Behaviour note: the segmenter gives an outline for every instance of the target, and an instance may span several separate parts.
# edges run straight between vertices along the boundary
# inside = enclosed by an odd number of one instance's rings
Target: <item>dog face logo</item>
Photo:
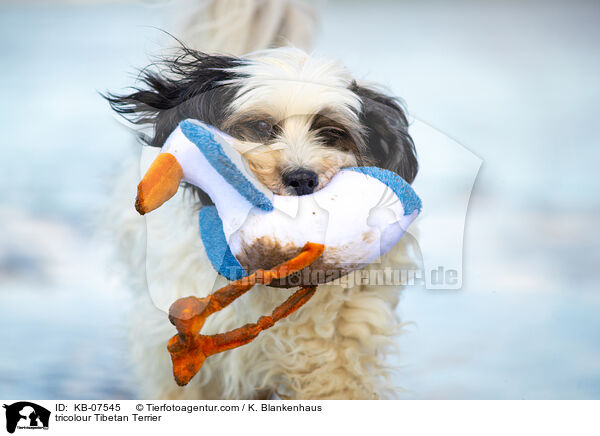
[[[50,416],[51,412],[45,408],[34,403],[23,401],[21,402],[17,402],[10,405],[2,405],[6,410],[6,428],[9,433],[14,433],[17,428],[22,429],[48,429]]]

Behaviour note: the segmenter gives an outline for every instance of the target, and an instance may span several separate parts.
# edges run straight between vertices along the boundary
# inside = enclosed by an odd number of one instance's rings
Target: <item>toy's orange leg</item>
[[[270,316],[263,316],[254,324],[250,324],[226,333],[209,336],[198,335],[208,316],[222,309],[249,290],[257,283],[267,284],[276,279],[283,278],[312,264],[323,252],[324,246],[320,244],[307,243],[300,254],[294,258],[270,270],[259,270],[247,277],[231,283],[205,298],[188,297],[177,300],[170,308],[169,318],[178,330],[178,334],[172,337],[167,347],[172,358],[175,380],[180,385],[186,385],[198,371],[208,356],[249,343],[262,331],[270,327],[279,320],[287,316],[307,302],[316,291],[316,287],[309,287],[300,289],[281,305],[275,309]]]
[[[181,335],[195,335],[199,333],[207,317],[216,312],[226,307],[258,283],[265,285],[276,279],[284,278],[310,265],[321,256],[325,248],[323,245],[309,242],[303,248],[300,254],[288,261],[269,270],[260,269],[248,276],[233,282],[204,298],[188,297],[179,299],[172,304],[169,311],[169,319]]]
[[[188,336],[185,341],[178,335],[173,336],[169,342],[168,347],[172,360],[174,377],[178,385],[185,386],[201,368],[206,358],[211,355],[239,347],[252,341],[263,331],[271,327],[278,321],[288,316],[310,300],[316,291],[316,285],[300,289],[274,310],[270,316],[263,316],[255,323],[251,323],[225,333],[210,335],[202,335]]]
[[[180,165],[172,154],[168,153],[161,153],[156,158],[137,187],[137,194],[135,207],[138,212],[143,215],[157,208],[172,197],[177,191],[180,183],[183,177],[183,171]]]

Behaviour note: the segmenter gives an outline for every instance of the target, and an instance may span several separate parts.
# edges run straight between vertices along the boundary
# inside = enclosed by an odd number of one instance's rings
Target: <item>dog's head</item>
[[[418,167],[414,145],[409,133],[406,115],[398,101],[372,88],[361,86],[336,62],[308,55],[298,49],[288,48],[269,49],[239,58],[210,55],[184,48],[182,55],[161,63],[168,68],[160,72],[144,71],[142,77],[145,86],[128,95],[111,95],[107,97],[114,110],[138,124],[153,126],[152,133],[143,139],[150,145],[160,147],[179,122],[187,118],[194,118],[213,125],[239,139],[239,150],[260,180],[275,193],[282,195],[305,195],[321,188],[342,168],[350,166],[373,165],[395,171],[410,183],[414,180]]]

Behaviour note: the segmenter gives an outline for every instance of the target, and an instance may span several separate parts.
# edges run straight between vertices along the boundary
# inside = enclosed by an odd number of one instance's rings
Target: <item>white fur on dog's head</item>
[[[248,63],[232,68],[235,78],[226,83],[237,86],[237,92],[231,103],[231,115],[224,125],[226,129],[243,138],[251,141],[242,152],[263,183],[276,193],[284,195],[294,193],[284,182],[282,175],[300,169],[312,171],[318,175],[319,180],[315,190],[322,188],[340,168],[359,164],[360,154],[365,149],[359,117],[362,101],[350,88],[353,80],[349,73],[337,62],[325,58],[310,56],[296,48],[281,48],[274,50],[265,50],[247,56]],[[253,123],[262,123],[271,126],[271,134],[261,138],[243,132],[252,129]],[[328,137],[327,133],[339,135],[334,138]],[[263,140],[258,145],[252,141]]]

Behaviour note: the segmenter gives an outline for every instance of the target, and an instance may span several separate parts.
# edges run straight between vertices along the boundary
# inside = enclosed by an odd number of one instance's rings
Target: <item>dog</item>
[[[419,171],[415,145],[409,133],[407,116],[400,101],[375,87],[359,83],[335,60],[306,53],[300,46],[306,43],[306,34],[297,30],[311,28],[312,18],[305,5],[289,0],[210,1],[186,28],[201,27],[200,39],[209,49],[202,52],[183,44],[176,55],[161,60],[157,68],[144,69],[141,75],[142,86],[130,93],[106,95],[114,111],[145,130],[140,136],[145,144],[158,150],[179,122],[189,117],[213,125],[240,140],[240,151],[251,169],[265,186],[278,195],[306,195],[323,188],[342,167],[372,165],[392,170],[411,183]],[[170,301],[189,295],[204,296],[226,283],[211,267],[201,242],[197,222],[198,209],[212,202],[206,194],[190,186],[148,217],[165,232],[158,242],[147,247],[148,230],[144,218],[137,216],[132,206],[140,169],[135,164],[121,177],[110,205],[112,226],[131,286],[138,289],[134,296],[131,332],[134,364],[143,397],[166,399],[264,399],[276,397],[288,399],[366,399],[393,398],[396,391],[386,358],[395,348],[394,337],[402,326],[395,312],[400,288],[383,284],[324,284],[303,308],[258,337],[252,344],[210,357],[189,385],[181,388],[174,383],[166,343],[174,333],[165,313],[155,306],[148,293],[149,286],[167,295]],[[259,286],[207,321],[203,334],[223,332],[256,320],[282,302],[292,291]],[[414,266],[414,243],[407,234],[395,248],[370,267],[379,270]],[[242,28],[248,33],[232,35],[232,30]],[[215,29],[205,23],[221,23]]]

